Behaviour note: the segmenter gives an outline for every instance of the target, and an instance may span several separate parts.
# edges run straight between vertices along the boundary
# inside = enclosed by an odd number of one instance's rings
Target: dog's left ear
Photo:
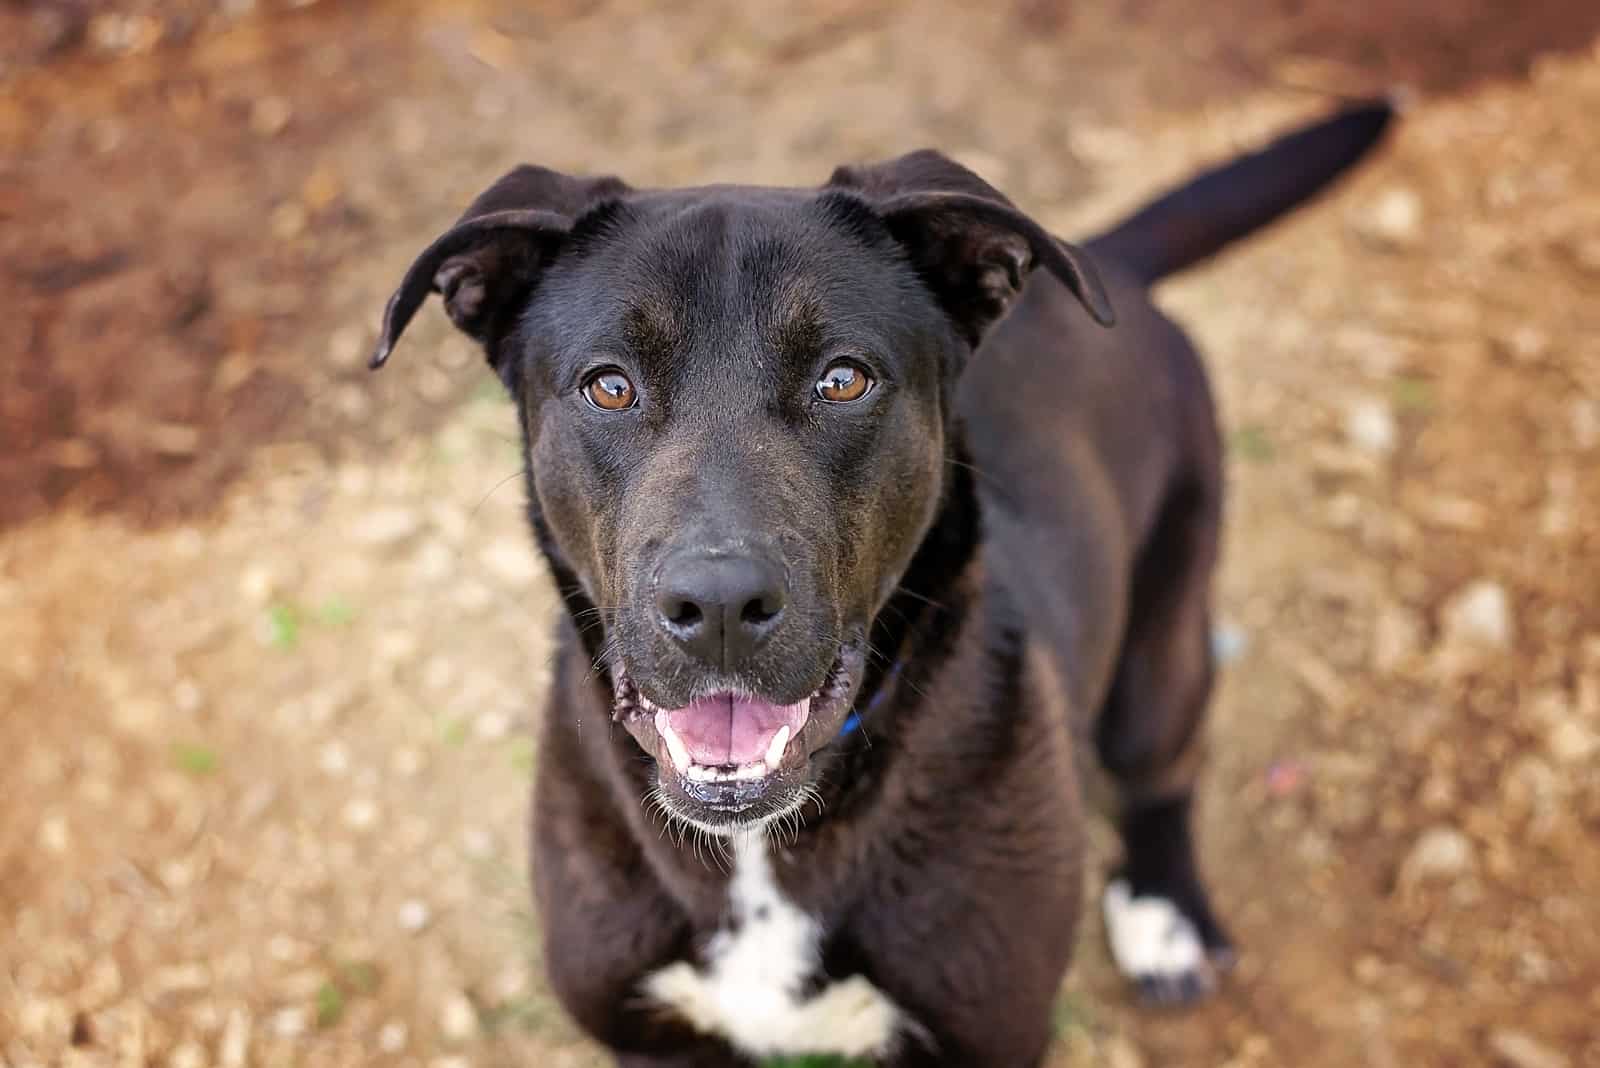
[[[505,377],[508,360],[499,348],[524,300],[561,249],[576,220],[605,202],[613,202],[631,190],[615,177],[573,177],[541,167],[525,165],[507,173],[476,198],[458,222],[417,255],[387,305],[378,342],[369,362],[374,370],[383,365],[421,304],[432,291],[441,293],[451,322],[482,345],[492,366]]]
[[[1033,269],[1044,267],[1069,289],[1098,324],[1109,327],[1115,323],[1114,311],[1087,253],[1052,236],[980,177],[939,153],[925,149],[879,165],[840,167],[829,180],[828,188],[852,190],[862,196],[901,246],[969,343],[976,346],[990,326],[1008,311]]]

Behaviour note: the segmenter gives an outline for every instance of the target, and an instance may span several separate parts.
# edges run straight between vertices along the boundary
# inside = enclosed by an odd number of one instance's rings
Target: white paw
[[[1104,918],[1113,960],[1122,974],[1137,985],[1143,998],[1165,1004],[1191,1002],[1210,992],[1216,982],[1202,938],[1192,922],[1170,900],[1155,896],[1133,897],[1127,881],[1118,878],[1107,885],[1103,901]]]
[[[885,995],[862,976],[854,976],[830,985],[811,1000],[801,1005],[799,1014],[804,1021],[798,1030],[817,1035],[826,1035],[829,1048],[847,1057],[865,1057],[884,1053],[892,1043],[901,1018],[898,1009]]]

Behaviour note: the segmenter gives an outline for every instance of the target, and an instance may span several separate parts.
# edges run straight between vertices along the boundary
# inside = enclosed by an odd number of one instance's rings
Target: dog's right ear
[[[629,187],[616,177],[581,178],[564,175],[546,168],[524,165],[506,174],[476,198],[461,219],[417,256],[387,304],[380,335],[369,363],[374,370],[382,366],[429,292],[440,292],[453,324],[481,344],[491,365],[504,378],[508,367],[500,347],[525,299],[563,245],[576,220],[599,205],[629,193]]]

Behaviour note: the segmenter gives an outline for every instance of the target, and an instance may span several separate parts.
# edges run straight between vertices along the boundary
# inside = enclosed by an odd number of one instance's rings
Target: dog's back
[[[1221,454],[1212,402],[1200,356],[1180,329],[1151,300],[1150,287],[1239,241],[1315,196],[1361,159],[1381,139],[1395,112],[1387,100],[1343,111],[1194,178],[1085,244],[1099,267],[1118,320],[1114,331],[1102,330],[1061,286],[1048,276],[1036,276],[1012,311],[986,338],[962,384],[960,401],[986,521],[987,557],[1016,595],[1020,609],[1051,651],[1068,651],[1059,667],[1074,707],[1094,711],[1107,685],[1128,592],[1123,581],[1139,555],[1146,554],[1175,495],[1190,499],[1203,509],[1221,506]]]

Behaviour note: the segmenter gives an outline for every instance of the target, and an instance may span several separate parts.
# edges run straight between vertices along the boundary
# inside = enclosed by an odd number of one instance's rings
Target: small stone
[[[1372,658],[1375,669],[1386,674],[1394,672],[1416,656],[1421,649],[1423,638],[1423,622],[1417,614],[1399,604],[1387,603],[1379,607],[1374,624],[1372,643]]]
[[[297,1038],[307,1031],[311,1016],[305,1007],[290,1007],[281,1009],[272,1017],[271,1028],[274,1034],[281,1038]]]
[[[218,1057],[220,1068],[244,1068],[247,1063],[252,1029],[252,1018],[246,1010],[236,1008],[229,1013],[219,1045]]]
[[[1457,879],[1472,870],[1475,863],[1475,849],[1470,839],[1457,829],[1440,825],[1423,833],[1402,865],[1400,879],[1401,885],[1412,886],[1435,880]]]
[[[434,1058],[428,1062],[430,1068],[471,1068],[471,1062],[467,1057],[459,1055],[447,1055]]]
[[[1504,1068],[1570,1068],[1570,1059],[1564,1054],[1548,1046],[1524,1032],[1510,1029],[1500,1029],[1491,1033],[1489,1041],[1490,1047]]]
[[[262,137],[274,137],[285,129],[292,118],[293,110],[289,101],[281,96],[267,96],[256,100],[251,108],[250,124],[253,131]]]
[[[1397,436],[1395,421],[1389,406],[1376,398],[1365,398],[1355,402],[1347,409],[1345,419],[1345,432],[1352,444],[1369,453],[1386,455],[1393,451]]]
[[[1403,187],[1394,187],[1384,191],[1371,206],[1358,225],[1361,234],[1381,246],[1393,249],[1411,248],[1422,240],[1423,205],[1416,191]]]
[[[478,615],[486,611],[492,606],[494,597],[492,590],[483,583],[471,580],[459,583],[454,589],[453,599],[457,607],[466,615]]]
[[[397,922],[402,930],[412,933],[419,932],[427,926],[431,919],[431,911],[427,903],[419,899],[411,899],[401,904],[397,913]]]
[[[185,424],[163,422],[154,424],[148,428],[148,440],[151,447],[159,455],[178,458],[193,456],[198,451],[202,435],[197,427]]]
[[[1586,273],[1600,275],[1600,237],[1591,236],[1574,241],[1570,247],[1574,264]]]
[[[1551,755],[1559,762],[1569,764],[1582,764],[1600,751],[1600,734],[1584,723],[1569,718],[1550,724],[1546,736],[1546,745]]]
[[[1513,641],[1513,626],[1508,594],[1503,586],[1493,581],[1484,579],[1473,582],[1459,591],[1448,600],[1441,613],[1441,627],[1446,643],[1493,648],[1506,648]]]
[[[336,367],[348,370],[357,368],[364,364],[368,357],[371,343],[366,328],[356,324],[347,324],[333,330],[328,339],[328,355],[330,360]]]
[[[1102,1045],[1102,1063],[1109,1068],[1144,1068],[1145,1058],[1129,1039],[1119,1034],[1108,1037]]]
[[[309,222],[309,214],[303,204],[296,200],[280,202],[270,213],[268,223],[271,233],[280,240],[291,240],[304,232]]]
[[[433,540],[424,543],[418,550],[412,562],[413,575],[421,581],[430,582],[442,581],[450,576],[455,570],[457,555],[450,547],[441,541]]]
[[[408,1039],[408,1027],[403,1021],[390,1021],[381,1028],[378,1034],[377,1042],[380,1050],[385,1053],[396,1054],[403,1052],[407,1045]]]
[[[197,1043],[191,1040],[186,1040],[173,1049],[166,1061],[167,1068],[206,1068],[207,1058],[204,1049]]]
[[[348,772],[350,765],[350,760],[347,747],[340,741],[330,741],[323,746],[319,753],[319,766],[325,774],[337,777],[342,776]]]
[[[1537,326],[1530,324],[1523,324],[1496,339],[1497,347],[1509,358],[1518,363],[1531,364],[1540,361],[1549,350],[1550,342],[1548,335]]]
[[[538,568],[531,548],[522,538],[501,538],[488,545],[480,555],[480,562],[493,576],[506,584],[520,588],[530,585],[538,575]]]
[[[421,527],[421,517],[414,511],[400,507],[388,507],[374,510],[365,514],[351,526],[351,536],[359,543],[369,546],[385,546],[397,544],[411,538]]]
[[[1420,791],[1419,800],[1424,809],[1436,814],[1444,814],[1453,809],[1458,799],[1457,791],[1453,780],[1449,775],[1436,771],[1426,779]]]
[[[474,732],[479,739],[492,741],[504,738],[509,732],[512,725],[512,717],[503,711],[492,711],[479,715],[474,724]]]
[[[253,603],[264,604],[273,598],[279,587],[279,581],[271,566],[267,564],[258,563],[250,566],[241,574],[238,587],[241,596]]]
[[[1587,451],[1600,445],[1600,403],[1580,397],[1574,399],[1571,404],[1570,419],[1574,443],[1579,450]]]
[[[40,821],[38,832],[39,845],[48,853],[63,854],[69,849],[71,842],[70,828],[65,818],[59,815],[51,815]]]
[[[441,1008],[439,1020],[442,1034],[449,1041],[464,1042],[475,1036],[479,1025],[477,1012],[471,1000],[463,993],[458,992],[450,995]]]
[[[403,778],[413,777],[421,771],[425,761],[423,754],[418,748],[410,746],[403,746],[395,751],[390,760],[391,770],[397,775]]]
[[[1225,664],[1238,659],[1247,651],[1249,644],[1249,635],[1244,629],[1234,624],[1225,622],[1217,625],[1212,632],[1212,653],[1219,663]]]
[[[372,799],[356,798],[346,804],[343,811],[343,820],[346,826],[355,831],[367,831],[373,828],[378,821],[380,814],[379,806]]]
[[[323,163],[314,169],[302,184],[301,198],[307,209],[313,213],[319,213],[336,201],[343,191],[343,183],[337,170],[329,164]]]

